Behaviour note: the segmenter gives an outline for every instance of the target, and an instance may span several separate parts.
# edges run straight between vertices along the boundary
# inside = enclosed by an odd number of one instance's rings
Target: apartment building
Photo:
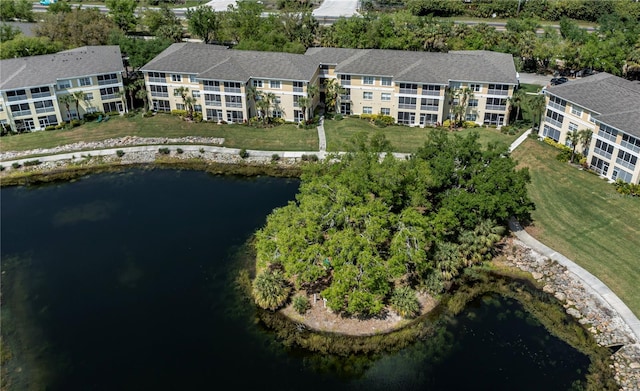
[[[398,123],[414,126],[423,126],[441,123],[451,115],[451,107],[460,103],[446,92],[466,88],[471,91],[464,116],[466,120],[482,124],[501,126],[507,124],[509,108],[508,99],[518,85],[517,74],[511,55],[484,51],[467,51],[444,53],[435,53],[364,49],[311,48],[304,55],[296,54],[229,50],[221,46],[192,43],[178,43],[171,46],[142,68],[153,110],[168,111],[185,108],[180,88],[188,88],[196,103],[194,109],[202,113],[203,119],[233,122],[241,122],[259,113],[253,91],[257,91],[273,100],[269,114],[296,123],[304,118],[304,111],[298,99],[310,97],[309,85],[320,93],[314,94],[308,108],[311,112],[324,101],[326,80],[335,79],[343,90],[338,100],[338,110],[344,114],[383,114],[393,116]]]
[[[123,83],[122,75],[124,70],[119,46],[86,46],[53,54],[0,60],[0,123],[9,127],[14,131],[33,131],[42,130],[48,126],[59,124],[92,112],[121,112],[127,109],[121,94]]]
[[[545,89],[547,106],[539,130],[539,136],[550,138],[560,143],[569,145],[567,132],[588,129],[594,133],[588,149],[587,160],[591,169],[612,181],[619,179],[631,183],[639,183],[640,179],[640,117],[640,83],[636,81],[629,81],[607,73],[598,74]]]
[[[393,116],[398,123],[413,126],[422,126],[442,123],[453,114],[451,108],[461,102],[446,92],[467,89],[472,93],[468,97],[464,119],[479,124],[502,126],[508,124],[509,100],[518,84],[517,74],[511,55],[486,51],[454,51],[447,53],[438,53],[369,49],[311,48],[305,53],[319,62],[321,86],[329,79],[337,79],[344,92],[340,97],[338,105],[341,114],[383,114]]]
[[[226,47],[193,43],[178,43],[172,45],[141,69],[144,75],[152,108],[157,111],[186,110],[181,88],[188,88],[187,95],[195,99],[194,110],[202,113],[204,120],[223,121],[231,123],[240,123],[258,115],[266,115],[296,122],[303,120],[305,116],[304,110],[316,107],[319,97],[316,93],[312,102],[303,107],[300,103],[301,98],[308,99],[310,91],[308,87],[318,85],[318,67],[309,56],[287,53],[229,50]],[[268,99],[268,107],[257,104],[259,99]]]

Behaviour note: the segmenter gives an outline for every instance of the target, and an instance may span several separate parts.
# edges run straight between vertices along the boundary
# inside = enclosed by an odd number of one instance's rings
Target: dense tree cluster
[[[382,135],[376,135],[371,143],[361,136],[355,143],[357,150],[328,161],[306,167],[296,201],[276,210],[268,217],[266,225],[256,233],[257,279],[264,285],[264,274],[282,270],[287,282],[308,293],[320,293],[333,311],[361,315],[378,315],[388,303],[407,316],[416,313],[415,291],[421,288],[438,293],[464,268],[488,259],[496,242],[502,237],[503,226],[511,215],[525,220],[534,206],[525,192],[529,178],[527,170],[515,170],[515,164],[506,151],[493,146],[483,150],[478,142],[478,135],[473,133],[463,137],[440,131],[434,133],[417,154],[406,160],[397,159],[390,154],[378,154],[391,148]],[[259,298],[273,309],[273,300],[265,300],[262,293]],[[277,292],[282,293],[282,284]]]

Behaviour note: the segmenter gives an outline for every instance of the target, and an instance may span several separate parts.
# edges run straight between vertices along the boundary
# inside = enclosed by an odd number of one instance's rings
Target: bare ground
[[[407,324],[409,320],[404,319],[388,307],[381,316],[370,318],[346,317],[332,312],[329,308],[325,308],[323,301],[319,296],[315,302],[312,294],[310,298],[311,308],[302,316],[294,310],[291,304],[281,310],[284,315],[297,322],[305,324],[309,328],[314,330],[323,331],[355,336],[360,336],[386,333],[400,328]],[[437,305],[437,301],[429,295],[421,293],[417,295],[421,306],[421,314],[425,314],[431,311]]]

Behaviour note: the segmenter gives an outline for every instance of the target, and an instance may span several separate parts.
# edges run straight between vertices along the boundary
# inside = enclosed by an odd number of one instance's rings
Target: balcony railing
[[[351,85],[351,80],[341,80],[340,84],[343,86]]]
[[[635,165],[620,158],[616,158],[616,163],[633,171],[635,170]]]
[[[488,95],[500,95],[507,96],[508,94],[508,90],[496,89],[489,89],[488,91]]]
[[[343,101],[351,101],[351,96],[349,95],[340,95],[340,100]]]
[[[618,135],[615,135],[601,131],[599,131],[597,135],[612,142],[616,142],[617,136]]]
[[[204,90],[207,91],[220,91],[220,86],[218,86],[204,85]]]
[[[416,105],[416,104],[403,103],[399,103],[398,108],[403,109],[415,109]]]
[[[205,100],[205,105],[208,106],[221,106],[221,101],[209,100]]]
[[[116,79],[98,80],[98,85],[105,85],[116,84],[118,83],[118,79],[116,77]]]
[[[155,77],[149,77],[149,82],[156,83],[166,83],[166,76],[165,78]]]
[[[225,87],[225,92],[234,93],[241,93],[241,89],[236,87]]]
[[[32,97],[33,99],[45,97],[49,97],[52,96],[51,92],[49,91],[46,92],[32,93]]]
[[[621,146],[626,148],[635,152],[640,152],[640,146],[630,143],[624,140],[622,140],[620,144]]]
[[[8,101],[16,101],[27,100],[27,96],[26,94],[24,95],[20,95],[10,96],[8,97]]]
[[[562,122],[556,120],[549,117],[545,117],[545,121],[559,128],[562,128]]]
[[[101,95],[101,99],[104,100],[109,100],[118,98],[118,95],[116,94],[109,94],[105,95]]]
[[[550,107],[555,108],[555,109],[560,111],[561,112],[565,112],[566,106],[562,105],[552,101],[550,101],[549,104]]]
[[[501,111],[505,111],[506,109],[506,105],[487,105],[485,110]],[[550,120],[549,122],[551,122]],[[559,126],[561,126],[560,124]]]
[[[303,87],[293,87],[293,92],[303,92]]]
[[[238,108],[242,108],[242,102],[226,102],[226,107]]]
[[[13,116],[16,117],[27,116],[31,116],[31,114],[32,114],[30,110],[23,110],[21,111],[12,111]]]
[[[51,112],[55,112],[55,108],[53,107],[44,107],[42,108],[38,108],[36,109],[36,113],[39,114]]]
[[[439,106],[437,105],[421,105],[420,108],[420,110],[427,111],[438,111]]]
[[[169,96],[168,92],[162,92],[152,91],[151,94],[152,97],[167,97]]]
[[[599,154],[599,155],[608,158],[606,159],[610,159],[612,155],[611,153],[604,150],[596,147],[595,149],[594,147],[594,153]]]
[[[405,94],[417,95],[417,89],[407,88],[400,88],[398,93]]]
[[[422,93],[422,95],[433,96],[440,96],[440,91],[430,90],[424,90],[423,88]]]

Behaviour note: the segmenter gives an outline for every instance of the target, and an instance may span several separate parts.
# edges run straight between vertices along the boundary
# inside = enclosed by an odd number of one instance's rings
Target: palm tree
[[[516,109],[516,114],[514,120],[514,122],[518,120],[520,116],[520,112],[522,107],[525,103],[526,97],[527,96],[524,90],[522,89],[519,89],[515,90],[511,98],[507,99],[511,107],[515,107]]]
[[[142,88],[137,91],[135,95],[136,98],[144,100],[143,101],[143,110],[145,113],[148,109],[148,97],[146,88],[144,88],[144,80],[141,79],[136,82],[137,84],[140,80],[142,83]]]
[[[79,102],[84,100],[84,99],[86,95],[83,91],[74,91],[72,95],[75,102],[76,112],[78,119],[81,119],[79,108]]]
[[[453,118],[450,122],[452,128],[455,122],[456,126],[461,123],[467,110],[468,103],[474,96],[473,92],[470,88],[466,87],[464,88],[451,88],[447,90],[447,95],[449,102],[450,108],[450,112],[453,116]]]
[[[193,121],[193,115],[194,105],[197,101],[196,99],[191,96],[186,96],[184,99],[185,108],[187,109],[188,113],[188,118]]]
[[[129,84],[124,86],[124,90],[129,93],[128,94],[130,99],[131,105],[129,106],[127,100],[126,103],[130,110],[134,110],[134,96],[136,92],[139,87],[136,83],[137,82],[133,82]]]
[[[307,97],[300,96],[298,99],[298,103],[301,108],[302,108],[303,112],[303,119],[306,125],[308,118],[308,109],[310,105],[311,99]]]
[[[276,96],[274,93],[270,92],[265,92],[262,97],[262,101],[264,102],[265,116],[265,122],[266,124],[266,120],[270,119],[270,109],[272,106],[272,102],[273,104],[276,100]]]
[[[543,113],[546,106],[546,102],[544,94],[538,94],[536,95],[527,95],[528,100],[527,104],[532,113],[533,119],[533,124],[532,128],[536,128],[539,123],[540,118]]]
[[[70,122],[71,119],[70,104],[74,101],[74,97],[69,94],[65,94],[60,96],[59,101],[65,105],[67,113],[67,117]]]
[[[574,163],[575,150],[576,150],[577,145],[580,141],[580,136],[579,131],[575,130],[573,131],[568,131],[566,139],[571,143],[572,149],[572,150],[570,162]]]
[[[328,79],[325,81],[326,101],[326,106],[331,110],[329,111],[338,112],[339,110],[339,97],[344,91],[344,90],[337,79]]]
[[[267,270],[257,275],[252,285],[252,292],[256,302],[261,308],[275,310],[282,306],[289,297],[290,289],[287,285],[282,272],[279,270]]]
[[[579,134],[580,142],[583,148],[583,156],[587,156],[593,133],[590,129],[583,129],[578,132]]]

